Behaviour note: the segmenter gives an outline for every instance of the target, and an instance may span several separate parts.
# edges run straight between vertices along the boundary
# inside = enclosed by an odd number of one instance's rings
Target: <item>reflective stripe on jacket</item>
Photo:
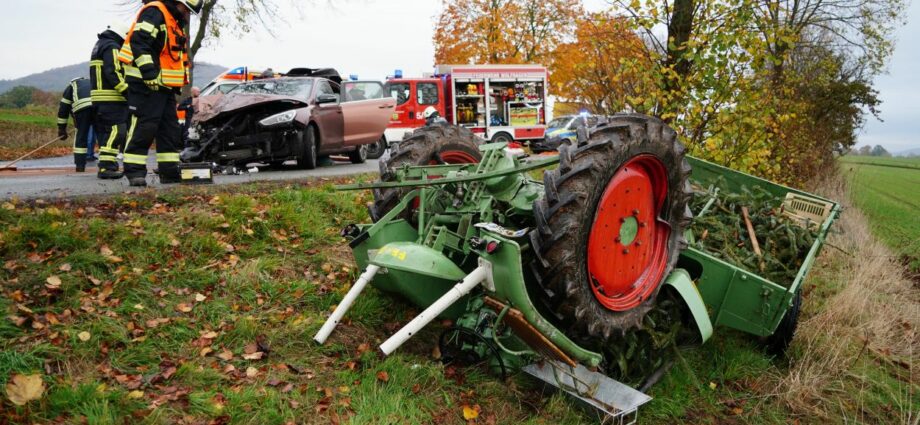
[[[124,67],[126,76],[143,80],[156,79],[160,85],[167,87],[181,88],[189,83],[189,65],[187,55],[187,39],[181,26],[168,9],[161,1],[154,1],[147,4],[141,9],[124,42],[118,56],[119,60],[126,65]],[[156,59],[152,56],[158,52],[146,51],[133,52],[132,39],[136,31],[141,31],[158,42],[162,40],[162,46]],[[157,8],[162,15],[164,23],[158,26],[142,19],[142,15],[151,8]],[[156,70],[155,75],[150,72],[151,68]]]

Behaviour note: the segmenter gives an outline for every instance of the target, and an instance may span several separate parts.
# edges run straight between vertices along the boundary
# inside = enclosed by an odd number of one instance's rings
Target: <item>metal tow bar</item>
[[[380,269],[380,267],[375,265],[369,265],[366,270],[348,292],[321,328],[314,338],[315,341],[322,345],[327,339],[360,294]]]

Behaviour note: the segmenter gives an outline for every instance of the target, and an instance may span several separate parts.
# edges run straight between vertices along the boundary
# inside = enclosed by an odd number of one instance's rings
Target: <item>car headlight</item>
[[[285,112],[284,112],[270,116],[259,121],[259,125],[266,127],[273,126],[281,124],[286,124],[292,122],[296,116],[297,112],[296,110],[290,110]]]

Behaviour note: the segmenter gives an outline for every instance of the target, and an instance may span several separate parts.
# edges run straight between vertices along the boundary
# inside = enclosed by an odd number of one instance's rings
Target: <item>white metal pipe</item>
[[[389,355],[439,315],[461,298],[467,294],[474,288],[485,280],[489,271],[488,267],[480,266],[468,275],[460,282],[422,312],[390,338],[380,345],[380,349],[385,355]]]
[[[368,265],[366,270],[348,292],[313,339],[320,344],[324,344],[327,339],[362,291],[380,269],[380,267],[375,265]]]

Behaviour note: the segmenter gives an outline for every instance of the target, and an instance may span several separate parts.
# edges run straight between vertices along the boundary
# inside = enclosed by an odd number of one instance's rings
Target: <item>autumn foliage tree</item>
[[[572,31],[574,21],[584,13],[579,0],[445,0],[443,10],[438,19],[434,35],[435,53],[435,62],[444,64],[483,63],[523,63],[544,62]]]
[[[635,109],[644,96],[653,90],[654,78],[650,64],[651,58],[646,47],[625,18],[605,13],[593,13],[577,19],[573,40],[559,45],[550,59],[552,93],[568,104],[600,114],[612,114],[628,108]]]

